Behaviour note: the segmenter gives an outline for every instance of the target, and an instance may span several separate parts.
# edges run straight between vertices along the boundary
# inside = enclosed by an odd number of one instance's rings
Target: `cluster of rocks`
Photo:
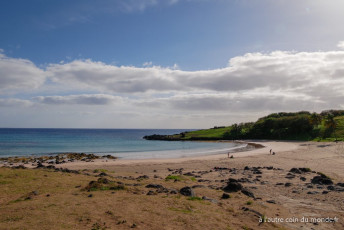
[[[327,194],[332,191],[340,192],[344,192],[344,183],[340,183],[334,184],[334,183],[331,178],[320,172],[315,172],[308,168],[291,168],[285,177],[286,178],[290,180],[297,178],[304,182],[302,190],[306,190],[313,189],[323,190],[322,192],[317,190],[309,191],[308,190],[307,194],[312,195],[323,193],[321,194]],[[284,183],[278,182],[280,183],[276,183],[276,186],[281,186],[290,187],[294,185],[290,182]],[[305,182],[307,181],[306,175],[311,176],[310,183]],[[299,193],[301,192],[297,190],[293,190],[292,193]],[[315,175],[316,176],[312,176],[312,174]]]
[[[57,171],[68,173],[80,174],[81,173],[77,170],[73,170],[66,168],[57,168],[53,165],[49,165],[47,166],[43,165],[40,161],[39,163],[38,161],[36,169],[51,169]],[[24,167],[26,166],[21,166]],[[18,165],[17,167],[19,167]]]
[[[42,163],[53,164],[62,164],[70,162],[80,161],[91,162],[96,159],[109,159],[113,160],[117,159],[117,157],[110,155],[99,156],[99,155],[83,153],[62,153],[57,155],[51,156],[46,156],[32,157],[34,156],[26,157],[10,157],[0,158],[0,163],[4,164],[8,164],[11,166],[15,164],[32,164],[34,167],[38,162]]]
[[[48,165],[46,166],[41,163],[42,162],[37,162],[37,166],[33,169],[48,169],[53,170],[57,172],[62,172],[69,173],[80,174],[80,171],[76,170],[72,170],[67,168],[57,168],[53,165]],[[23,165],[17,165],[19,166],[14,166],[8,168],[19,169],[26,169],[28,168]],[[5,167],[9,167],[7,166],[2,166]]]
[[[238,180],[230,178],[228,181],[227,185],[222,188],[223,190],[224,191],[229,193],[236,192],[240,191],[247,196],[252,197],[250,198],[256,199],[256,198],[252,191],[242,185]]]
[[[174,169],[169,169],[167,170],[173,174],[177,174],[199,178],[196,182],[203,183],[207,183],[207,186],[201,185],[194,185],[197,186],[202,186],[217,190],[222,190],[229,193],[236,192],[240,192],[254,199],[262,199],[255,196],[252,190],[258,188],[254,186],[244,187],[243,184],[257,184],[264,185],[272,183],[268,180],[262,180],[264,170],[271,171],[282,171],[282,175],[285,170],[280,168],[276,168],[272,166],[260,167],[253,167],[245,166],[243,170],[242,169],[223,167],[215,167],[208,171],[200,171],[184,172],[184,168]],[[291,188],[293,193],[300,193],[300,191],[294,190],[300,188],[300,183],[298,181],[294,187],[293,179],[298,179],[304,182],[301,186],[303,186],[303,191],[315,187],[312,185],[317,185],[316,189],[326,189],[328,190],[321,193],[325,194],[331,191],[335,191],[340,192],[344,191],[344,183],[340,183],[334,184],[331,178],[323,174],[304,167],[299,168],[291,168],[283,177],[289,180],[286,182],[279,182],[274,186],[282,186],[285,188]],[[202,178],[202,176],[208,173],[215,173],[219,173],[219,176],[225,176],[228,174],[235,176],[239,174],[245,175],[236,179],[232,178],[225,180],[226,179],[212,181],[208,179]],[[308,191],[307,194],[318,194],[318,191]],[[274,199],[269,202],[267,203],[275,203]],[[218,185],[218,183],[225,184],[223,185]],[[281,173],[277,174],[281,176]],[[308,179],[309,183],[306,183]]]
[[[95,181],[90,181],[89,184],[83,189],[89,192],[91,191],[102,190],[123,190],[126,188],[123,182],[113,181],[103,177],[102,177]]]
[[[145,186],[146,188],[155,189],[153,192],[153,190],[149,190],[147,194],[148,195],[157,195],[159,193],[176,194],[178,194],[178,190],[171,188],[167,188],[160,184],[149,184]]]
[[[203,198],[198,198],[195,193],[194,188],[206,187],[202,185],[195,185],[191,187],[187,186],[186,186],[182,188],[178,191],[178,190],[172,188],[172,189],[167,188],[159,184],[149,184],[145,187],[148,188],[154,188],[155,190],[156,191],[150,190],[148,191],[147,195],[157,195],[158,193],[175,194],[180,194],[187,197],[200,199],[208,201],[212,203],[218,203],[219,201],[215,199],[204,196],[201,197]],[[229,194],[225,194],[224,192],[224,194],[221,198],[226,199],[230,198]]]

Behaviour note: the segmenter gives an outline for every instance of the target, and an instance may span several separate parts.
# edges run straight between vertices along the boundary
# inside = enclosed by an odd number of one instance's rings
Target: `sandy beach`
[[[116,198],[109,198],[108,191],[102,191],[93,192],[94,200],[101,199],[92,204],[103,210],[110,209],[97,202],[112,202],[117,207],[123,200],[127,200],[126,206],[120,206],[126,218],[126,224],[113,225],[119,218],[110,219],[107,215],[92,212],[98,219],[105,222],[108,229],[126,229],[133,226],[140,229],[162,229],[158,227],[163,223],[164,229],[208,229],[213,227],[217,229],[344,229],[344,143],[260,141],[251,141],[265,147],[249,151],[233,153],[233,158],[229,158],[226,154],[174,159],[116,160],[97,159],[93,162],[87,162],[81,161],[57,165],[55,167],[66,168],[83,172],[81,176],[98,178],[99,170],[105,172],[105,176],[111,180],[117,179],[131,187],[124,193],[116,192]],[[178,191],[184,187],[190,187],[201,201],[192,201],[166,191]],[[230,184],[230,179],[241,184],[243,188],[237,192],[223,189]],[[332,183],[314,180],[320,175],[325,175]],[[159,192],[159,186],[169,188],[164,192]],[[223,199],[223,193],[229,194],[231,199]],[[1,197],[2,204],[9,200],[5,197]],[[156,187],[149,188],[149,184],[160,185]],[[175,180],[167,180],[171,175]],[[135,181],[140,185],[132,186]],[[204,220],[205,216],[209,217],[209,221]],[[277,154],[270,154],[270,149]],[[75,229],[82,229],[78,224]],[[178,206],[174,208],[173,201]],[[83,192],[85,197],[89,193]],[[0,212],[5,212],[1,207]],[[263,218],[266,223],[261,223]],[[83,187],[88,184],[84,182]],[[179,180],[179,176],[184,179]]]

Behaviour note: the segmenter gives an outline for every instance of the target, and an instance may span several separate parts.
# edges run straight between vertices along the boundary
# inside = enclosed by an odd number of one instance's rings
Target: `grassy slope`
[[[185,139],[200,138],[204,137],[209,138],[216,138],[221,139],[225,133],[231,130],[231,127],[225,127],[223,128],[210,129],[200,130],[194,131],[186,133],[185,135]]]
[[[221,139],[226,132],[230,130],[231,130],[231,126],[216,129],[212,128],[210,129],[200,130],[188,132],[185,134],[185,138],[180,138],[183,139],[188,140],[194,138],[201,138],[208,139],[206,138],[213,139]],[[315,138],[314,140],[319,141],[333,141],[337,138],[339,140],[344,140],[344,116],[337,116],[339,117],[335,117],[335,120],[337,125],[336,129],[335,134],[332,134],[331,137],[323,139],[319,138]],[[301,136],[295,136],[291,139],[298,140],[305,140],[308,138],[303,135],[299,135]],[[326,129],[325,128],[323,123],[322,125],[320,125],[322,129]],[[180,135],[176,135],[173,137],[181,137]]]
[[[158,183],[169,188],[179,189],[185,186],[191,186],[198,183],[191,180],[174,181],[162,179],[129,180],[113,178],[119,175],[114,172],[107,172],[109,180],[115,180],[127,184],[137,183],[141,186],[126,186],[126,190],[114,191],[109,190],[88,192],[83,190],[91,180],[98,180],[97,174],[90,170],[84,171],[87,175],[56,172],[44,169],[18,169],[0,168],[0,229],[128,229],[132,228],[143,229],[161,229],[162,225],[166,229],[256,229],[259,220],[254,215],[239,209],[251,199],[240,193],[236,193],[234,198],[226,200],[221,200],[221,205],[197,199],[193,200],[178,194],[172,194],[166,195],[165,193],[149,196],[145,195],[150,189],[144,187],[149,183]],[[222,192],[211,189],[197,189],[198,197],[207,196],[220,200]],[[255,202],[251,207],[270,215],[274,215]],[[265,224],[263,229],[280,229],[277,225]],[[29,194],[33,191],[38,191],[34,196]],[[30,195],[32,199],[26,199]],[[134,173],[132,176],[138,177]],[[93,197],[88,196],[93,193]]]

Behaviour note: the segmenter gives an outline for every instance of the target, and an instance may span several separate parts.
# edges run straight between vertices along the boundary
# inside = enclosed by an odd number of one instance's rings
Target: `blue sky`
[[[324,32],[321,23],[325,23],[310,1],[286,1],[220,0],[208,1],[204,0],[184,1],[148,1],[144,0],[130,1],[108,0],[93,1],[85,0],[62,1],[50,0],[13,0],[1,2],[0,12],[2,37],[0,41],[1,47],[9,56],[29,59],[37,65],[48,63],[54,63],[64,60],[86,58],[111,64],[139,66],[146,62],[152,62],[157,65],[170,66],[177,64],[185,70],[193,70],[219,68],[225,66],[230,58],[250,52],[280,50],[289,50],[308,51],[327,50],[335,47],[337,41],[343,34],[342,30],[332,30]],[[342,8],[338,7],[335,11],[339,14]],[[127,7],[123,6],[126,1]]]
[[[0,2],[0,84],[0,127],[61,127],[140,128],[204,128],[216,125],[228,125],[234,122],[251,121],[270,112],[308,110],[318,111],[330,108],[342,108],[342,74],[344,29],[343,1],[307,0],[103,0],[96,1],[85,0],[13,0]]]

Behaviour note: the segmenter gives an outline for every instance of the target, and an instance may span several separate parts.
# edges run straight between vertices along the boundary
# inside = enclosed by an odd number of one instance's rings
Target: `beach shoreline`
[[[223,153],[217,154],[212,154],[206,155],[185,157],[175,158],[135,159],[117,159],[113,161],[99,160],[92,162],[77,162],[69,163],[68,166],[73,168],[78,167],[86,167],[86,168],[92,164],[101,166],[102,165],[110,166],[113,165],[121,165],[144,164],[148,164],[155,163],[153,164],[172,163],[181,163],[191,161],[200,161],[217,160],[228,159],[228,151],[224,151]],[[233,155],[234,158],[248,157],[251,156],[269,154],[269,150],[273,148],[275,152],[280,152],[288,150],[293,150],[297,148],[297,145],[301,142],[280,142],[268,141],[270,142],[262,141],[251,141],[247,142],[241,142],[244,143],[252,143],[260,145],[258,148],[241,151],[233,152],[229,153],[231,157]]]
[[[209,141],[212,142],[232,142],[244,145],[228,149],[213,149],[204,154],[194,155],[188,156],[186,152],[183,157],[148,158],[140,159],[125,159],[112,155],[89,154],[77,153],[66,153],[50,155],[30,156],[12,156],[0,158],[0,166],[14,166],[23,165],[26,167],[31,168],[35,167],[38,161],[44,164],[50,160],[56,167],[63,167],[67,166],[73,168],[77,166],[86,168],[90,165],[121,165],[159,163],[179,163],[187,161],[201,160],[219,160],[231,156],[232,158],[237,157],[244,157],[264,154],[271,153],[268,151],[272,148],[274,152],[278,152],[295,149],[300,142],[296,141],[280,142],[282,141],[268,141],[256,140],[240,141],[236,140],[234,141]],[[75,159],[71,162],[67,160],[56,165],[54,161],[56,156],[79,155],[85,155],[86,160]],[[179,152],[181,156],[184,151],[178,150],[173,150],[173,152]],[[30,159],[30,162],[22,162],[25,158]],[[3,160],[5,159],[10,159],[11,163]],[[33,160],[36,164],[31,164]],[[91,156],[88,160],[87,156]],[[16,159],[16,163],[12,161]],[[41,161],[45,158],[44,162]],[[192,150],[188,151],[192,153]]]

